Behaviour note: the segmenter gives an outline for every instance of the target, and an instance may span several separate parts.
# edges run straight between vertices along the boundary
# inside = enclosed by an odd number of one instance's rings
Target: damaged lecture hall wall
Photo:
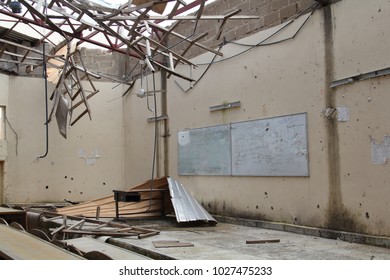
[[[4,167],[3,203],[60,202],[64,199],[83,201],[111,194],[113,189],[125,189],[144,181],[151,176],[152,163],[155,163],[156,176],[171,176],[179,180],[211,214],[349,231],[375,235],[390,236],[390,223],[386,217],[390,206],[386,200],[389,195],[388,146],[388,111],[385,107],[388,102],[389,77],[380,74],[389,67],[390,61],[385,54],[390,44],[388,27],[390,11],[387,1],[342,0],[306,13],[291,22],[284,19],[264,27],[265,14],[257,33],[243,29],[241,34],[251,33],[246,37],[225,33],[213,46],[224,54],[222,58],[211,53],[201,54],[192,59],[199,67],[177,66],[176,71],[192,77],[196,81],[192,83],[174,76],[165,81],[159,73],[142,77],[142,86],[152,90],[154,82],[158,90],[167,90],[157,92],[155,105],[153,96],[139,97],[141,78],[137,81],[130,93],[119,99],[127,88],[108,82],[97,82],[100,92],[91,100],[92,122],[85,118],[69,130],[68,139],[62,138],[52,122],[49,137],[50,151],[46,158],[36,160],[45,150],[43,80],[1,75],[2,82],[9,84],[0,92],[7,108],[7,117],[17,135],[7,126],[7,156]],[[229,9],[227,1],[217,1],[206,8]],[[273,12],[279,12],[293,1],[268,1],[281,3]],[[245,1],[241,9],[252,7],[252,1]],[[158,156],[153,159],[154,139]],[[296,12],[302,1],[296,1]],[[307,1],[307,8],[316,1]],[[155,116],[160,117],[157,123],[153,121]],[[256,170],[246,173],[248,167]]]

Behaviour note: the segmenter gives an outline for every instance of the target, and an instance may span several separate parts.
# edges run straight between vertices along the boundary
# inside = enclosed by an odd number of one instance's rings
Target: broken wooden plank
[[[86,235],[105,236],[123,237],[128,236],[138,236],[138,233],[128,232],[121,232],[105,230],[100,231],[84,230],[75,230],[63,229],[62,232],[64,233],[68,233]]]
[[[194,244],[193,244],[189,242],[171,241],[154,241],[153,244],[155,248],[163,248],[180,247],[194,247]]]
[[[280,239],[271,239],[269,240],[248,240],[247,239],[246,244],[259,244],[274,243],[279,243],[280,241]]]
[[[72,225],[66,229],[71,230],[79,226],[81,227],[85,222],[85,220],[80,220],[82,221],[79,221],[73,225]]]
[[[65,229],[65,226],[63,225],[59,227],[50,233],[52,234],[50,235],[54,235],[64,229]]]
[[[143,239],[149,237],[154,236],[159,234],[159,232],[149,232],[151,233],[146,233],[138,235],[138,239]]]

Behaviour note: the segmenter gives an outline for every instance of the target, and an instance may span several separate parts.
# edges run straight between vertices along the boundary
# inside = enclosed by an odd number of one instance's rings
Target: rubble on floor
[[[51,243],[62,249],[86,259],[104,259],[127,258],[120,256],[128,251],[128,258],[141,258],[128,250],[112,248],[104,245],[109,238],[133,238],[142,239],[158,235],[160,231],[149,227],[129,225],[134,221],[139,220],[149,221],[153,219],[160,219],[157,224],[166,217],[176,217],[176,224],[191,224],[198,223],[208,226],[215,226],[217,222],[190,194],[181,184],[169,177],[164,177],[144,182],[125,191],[113,190],[113,195],[85,202],[58,207],[51,205],[37,205],[25,207],[18,206],[16,210],[8,206],[2,209],[7,220],[1,218],[0,223],[8,225],[14,229],[25,232],[25,234],[35,238],[39,238],[42,242]],[[190,243],[177,241],[165,241],[164,245],[157,242],[155,246],[160,247],[183,247],[194,246]],[[106,241],[96,240],[100,238]]]

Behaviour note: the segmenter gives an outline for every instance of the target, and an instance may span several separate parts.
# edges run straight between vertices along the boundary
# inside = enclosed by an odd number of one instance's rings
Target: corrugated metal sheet
[[[168,181],[171,198],[172,204],[175,212],[176,218],[178,223],[185,222],[193,222],[200,221],[207,222],[210,224],[217,224],[217,221],[206,211],[182,185],[175,180],[168,176]]]

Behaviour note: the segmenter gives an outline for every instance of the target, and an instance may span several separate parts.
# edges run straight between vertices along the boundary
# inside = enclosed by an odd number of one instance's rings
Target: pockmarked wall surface
[[[50,202],[57,203],[66,200],[75,202],[89,200],[112,194],[112,190],[123,188],[123,165],[122,104],[120,98],[123,90],[121,86],[114,88],[113,83],[105,83],[95,82],[95,86],[99,89],[99,93],[89,99],[92,121],[86,115],[73,126],[68,128],[67,140],[59,134],[55,116],[49,124],[49,135],[47,139],[45,130],[45,88],[44,79],[38,78],[9,77],[9,91],[7,111],[7,117],[15,132],[14,134],[8,126],[7,130],[8,156],[5,162],[5,182],[3,194],[5,203],[35,203]],[[50,98],[54,85],[48,84],[48,95]],[[46,138],[49,142],[46,150]],[[49,99],[49,114],[51,108]]]
[[[390,112],[387,107],[389,103],[390,75],[377,75],[390,67],[390,57],[386,54],[390,44],[390,32],[388,27],[390,16],[390,4],[386,1],[358,1],[344,0],[332,6],[333,18],[334,81],[338,81],[352,77],[356,78],[350,83],[334,87],[331,93],[334,97],[334,103],[341,113],[337,118],[336,136],[338,140],[337,152],[339,159],[339,170],[338,177],[339,185],[335,189],[333,198],[336,203],[332,206],[338,211],[334,220],[335,226],[355,231],[390,236],[390,222],[387,217],[390,207],[388,199],[390,195],[390,167],[388,162],[389,154],[388,150],[389,142],[390,125],[388,121]],[[360,75],[371,77],[363,80],[358,79]]]
[[[341,0],[329,6],[320,7],[311,14],[305,14],[291,22],[285,21],[240,40],[217,45],[224,57],[216,57],[212,54],[203,54],[192,59],[199,67],[178,66],[175,70],[194,79],[192,83],[173,76],[165,81],[165,73],[143,76],[128,94],[121,98],[125,89],[106,83],[99,83],[100,92],[90,100],[93,120],[83,119],[70,129],[68,140],[60,137],[55,121],[50,124],[49,155],[37,161],[37,157],[45,153],[44,107],[43,80],[0,76],[1,82],[8,84],[7,94],[0,94],[7,107],[7,116],[18,137],[7,128],[7,158],[4,163],[4,176],[3,201],[23,203],[70,200],[88,200],[112,193],[113,189],[124,189],[149,179],[162,176],[171,176],[183,184],[210,213],[230,216],[349,231],[382,236],[390,236],[390,221],[386,218],[390,208],[388,200],[390,175],[388,162],[390,141],[389,111],[386,106],[389,102],[390,77],[384,74],[390,64],[390,59],[386,53],[390,46],[390,7],[387,0]],[[253,176],[179,175],[179,133],[196,129],[306,113],[308,176]],[[229,104],[240,105],[218,110],[212,110]]]
[[[232,43],[220,46],[223,57],[216,57],[212,54],[204,54],[192,60],[199,66],[194,69],[182,65],[176,70],[195,79],[192,83],[173,77],[168,80],[166,96],[157,92],[157,115],[161,116],[164,107],[167,111],[167,119],[159,121],[157,126],[146,120],[155,114],[146,106],[147,101],[135,95],[142,85],[138,82],[124,104],[126,160],[125,169],[130,171],[124,180],[129,183],[149,174],[152,166],[151,158],[155,128],[157,127],[157,145],[160,164],[157,169],[160,173],[176,177],[211,213],[231,216],[350,231],[368,234],[390,236],[390,223],[386,215],[389,211],[389,167],[387,162],[390,128],[388,124],[389,112],[386,107],[389,102],[389,77],[385,75],[360,81],[354,80],[344,85],[330,87],[333,83],[341,79],[387,68],[390,63],[385,51],[390,45],[388,28],[390,7],[386,1],[364,1],[344,0],[316,10],[312,15],[303,15],[290,23],[286,22]],[[306,112],[307,118],[309,176],[241,176],[179,175],[179,132],[246,121],[292,115]],[[231,109],[211,110],[214,106],[240,103]],[[135,165],[133,159],[143,159]]]
[[[239,41],[240,45],[230,44],[223,46],[220,51],[224,53],[223,58],[216,58],[202,79],[194,85],[174,79],[169,84],[169,94],[168,103],[170,122],[171,144],[170,173],[176,175],[178,163],[178,152],[177,136],[178,132],[187,129],[240,122],[307,113],[307,123],[310,170],[310,176],[295,176],[291,177],[275,176],[270,172],[268,176],[180,176],[180,180],[200,199],[207,210],[217,214],[325,227],[327,222],[326,213],[328,206],[328,156],[326,144],[327,139],[325,127],[327,120],[323,116],[326,98],[325,83],[324,39],[322,31],[323,20],[318,10],[311,17],[307,15],[286,26],[277,26]],[[199,78],[209,65],[213,57],[208,55],[204,55],[195,59],[199,66],[193,73],[193,77]],[[225,110],[211,111],[209,107],[237,101],[241,103],[240,107]],[[289,39],[301,28],[301,32],[293,39]],[[271,44],[255,47],[260,42]],[[183,73],[189,70],[182,68]]]

